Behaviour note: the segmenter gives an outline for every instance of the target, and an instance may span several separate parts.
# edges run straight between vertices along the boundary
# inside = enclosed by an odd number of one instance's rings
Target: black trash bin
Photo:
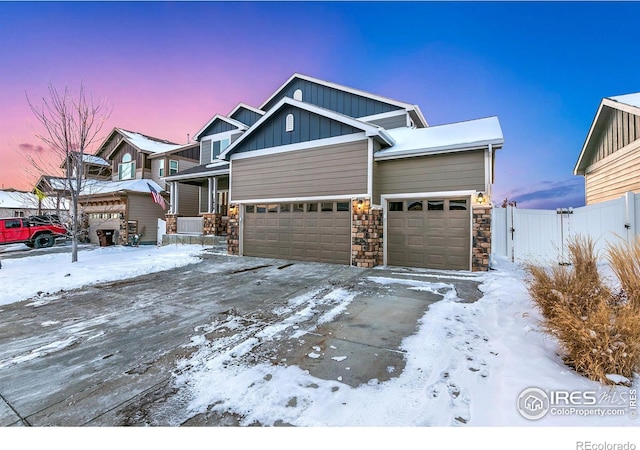
[[[102,247],[114,245],[113,239],[114,231],[115,230],[108,230],[100,229],[96,231],[99,241],[99,245]]]

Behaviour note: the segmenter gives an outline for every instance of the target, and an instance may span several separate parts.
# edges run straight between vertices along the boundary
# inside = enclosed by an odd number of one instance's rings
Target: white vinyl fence
[[[567,263],[566,244],[571,236],[579,235],[591,237],[601,258],[605,258],[606,243],[618,243],[623,241],[632,242],[640,232],[640,195],[629,192],[618,199],[573,209],[546,210],[522,209],[511,207],[493,209],[492,224],[492,254],[505,256],[514,261],[535,261],[543,263]]]

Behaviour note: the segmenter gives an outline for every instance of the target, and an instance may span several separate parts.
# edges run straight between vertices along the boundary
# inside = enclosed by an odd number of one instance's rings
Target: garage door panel
[[[405,201],[403,211],[389,211],[387,221],[387,264],[394,265],[442,269],[468,270],[470,263],[470,210],[449,210],[449,199],[413,199],[409,202]],[[422,201],[423,206],[433,204],[443,209],[427,209],[420,211],[408,211],[407,203],[411,203]],[[454,207],[460,204],[455,202]]]
[[[243,254],[250,256],[260,256],[350,264],[351,241],[350,237],[351,227],[350,211],[338,211],[334,202],[333,211],[327,211],[296,212],[286,211],[280,212],[275,208],[266,213],[246,213],[244,222],[243,243]]]

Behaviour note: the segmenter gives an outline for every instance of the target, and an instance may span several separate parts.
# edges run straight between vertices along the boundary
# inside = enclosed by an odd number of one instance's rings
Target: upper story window
[[[286,117],[286,121],[285,128],[286,132],[290,132],[294,130],[294,115],[292,114],[288,114]]]
[[[303,93],[301,89],[296,89],[293,94],[293,99],[295,100],[302,101],[303,99]]]
[[[119,164],[119,179],[122,180],[130,179],[134,178],[135,174],[135,163],[132,159],[131,153],[126,153],[122,159],[122,163]]]
[[[231,142],[229,137],[225,138],[219,139],[216,140],[212,139],[205,139],[201,141],[201,147],[202,163],[205,164],[211,162],[216,161],[219,155],[224,152]]]
[[[159,162],[159,174],[158,172],[159,177],[164,177],[165,175],[165,161],[164,159],[160,159]]]
[[[178,173],[178,161],[176,160],[170,160],[169,163],[169,176],[174,175]]]

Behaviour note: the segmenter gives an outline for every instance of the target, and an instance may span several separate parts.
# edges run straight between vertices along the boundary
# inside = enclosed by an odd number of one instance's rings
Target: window
[[[286,124],[285,129],[286,127],[286,132],[292,132],[294,129],[294,118],[293,114],[288,114],[286,117]]]
[[[211,160],[212,162],[216,161],[218,157],[230,144],[230,140],[229,138],[225,138],[217,141],[214,141],[212,147]]]
[[[468,209],[467,204],[467,200],[465,199],[452,199],[454,200],[449,200],[449,210],[466,210]]]
[[[318,210],[318,204],[316,203],[310,203],[308,204],[307,205],[307,212],[317,212]]]
[[[293,94],[293,99],[295,100],[302,101],[303,99],[303,94],[301,89],[296,89]]]
[[[440,211],[444,210],[444,200],[429,200],[428,203],[428,210],[433,211]]]
[[[291,205],[287,203],[283,203],[285,204],[280,204],[280,212],[290,212],[291,208]]]
[[[407,211],[422,211],[423,209],[423,202],[421,201],[407,201]]]
[[[5,223],[5,228],[7,229],[20,228],[22,224],[22,222],[20,219],[16,219],[14,220],[6,220]]]
[[[295,212],[304,212],[304,203],[296,203],[295,205],[294,203],[293,210]]]
[[[333,203],[325,202],[327,203],[322,202],[324,203],[321,203],[321,211],[324,212],[332,212],[333,210]]]
[[[174,175],[178,173],[178,161],[176,160],[170,160],[169,163],[169,176]]]
[[[389,211],[403,211],[403,202],[401,201],[396,201],[394,202],[390,201],[389,204]]]
[[[256,212],[259,213],[266,213],[267,211],[267,206],[265,205],[256,205]]]
[[[350,209],[349,202],[337,202],[337,211],[349,211]]]
[[[159,162],[159,177],[164,177],[165,175],[165,161],[164,159],[160,159]]]
[[[130,153],[126,153],[122,158],[122,162],[119,166],[119,179],[122,180],[130,179],[134,178],[135,174],[135,162],[132,161],[132,157]]]
[[[22,211],[14,211],[13,217],[16,217],[21,218],[25,216],[24,212]]]
[[[271,204],[273,205],[268,205],[268,212],[271,213],[277,213],[278,211],[278,205],[276,204]]]
[[[246,205],[245,208],[245,212],[248,213],[254,213],[255,211],[255,206],[253,205]]]

